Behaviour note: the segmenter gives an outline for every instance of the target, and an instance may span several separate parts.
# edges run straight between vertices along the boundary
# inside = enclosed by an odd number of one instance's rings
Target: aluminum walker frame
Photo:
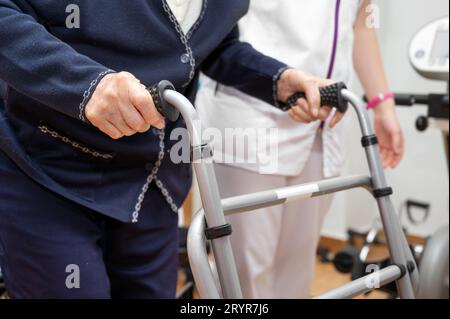
[[[199,115],[187,98],[176,92],[170,82],[164,81],[150,90],[159,111],[169,119],[173,121],[177,119],[179,114],[184,118],[189,132],[193,161],[203,207],[194,217],[188,233],[188,255],[196,285],[202,298],[215,299],[219,298],[234,299],[242,298],[240,283],[230,243],[231,227],[226,221],[226,216],[247,212],[260,208],[282,204],[288,201],[300,200],[357,188],[363,188],[370,192],[376,200],[386,238],[392,265],[316,297],[319,298],[352,298],[377,288],[369,284],[377,281],[382,286],[395,280],[400,298],[411,299],[415,297],[418,288],[419,272],[394,209],[391,198],[392,190],[387,184],[377,145],[377,141],[363,100],[343,86],[333,92],[332,100],[340,100],[350,104],[356,112],[359,122],[362,135],[362,141],[371,176],[353,176],[337,178],[228,198],[221,199],[212,161],[212,151],[202,139]],[[206,248],[207,240],[211,241],[212,251],[218,275],[218,283],[210,265]],[[330,91],[321,92],[323,101],[330,97]]]

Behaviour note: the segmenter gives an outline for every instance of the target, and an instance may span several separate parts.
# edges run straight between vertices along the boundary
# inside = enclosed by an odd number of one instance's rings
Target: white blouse
[[[178,21],[184,33],[187,34],[192,26],[193,26],[200,16],[202,11],[203,4],[203,0],[166,0],[172,12]]]

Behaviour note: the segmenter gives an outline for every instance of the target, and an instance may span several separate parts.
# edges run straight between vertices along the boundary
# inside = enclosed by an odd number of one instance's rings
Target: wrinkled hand
[[[129,136],[148,131],[153,126],[162,129],[165,123],[163,117],[156,109],[151,96],[144,85],[130,73],[124,72],[107,74],[102,80],[101,80],[85,108],[85,116],[90,123],[113,139],[118,139],[124,136]]]
[[[306,96],[306,99],[302,98],[297,100],[297,104],[287,112],[295,120],[301,123],[310,123],[319,120],[324,121],[329,117],[333,109],[332,107],[320,107],[320,95],[319,88],[333,84],[333,81],[313,76],[307,73],[292,69],[285,70],[277,83],[278,91],[278,99],[281,101],[286,101],[289,97],[298,92],[304,92]],[[330,128],[334,127],[343,117],[344,113],[336,112],[330,123]]]
[[[375,130],[379,141],[379,147],[382,161],[385,168],[396,168],[402,159],[404,154],[404,137],[397,116],[394,103],[391,101],[386,101],[386,102],[377,106],[374,110],[375,114],[374,123]]]

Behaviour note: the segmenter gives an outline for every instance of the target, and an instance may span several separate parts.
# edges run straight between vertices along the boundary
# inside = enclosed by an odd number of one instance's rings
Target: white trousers
[[[308,297],[313,278],[316,252],[322,224],[331,202],[331,195],[307,200],[302,202],[295,202],[228,217],[233,229],[231,241],[243,292],[244,298],[270,299],[289,298],[304,298]],[[215,168],[222,198],[248,193],[310,182],[323,179],[322,140],[319,133],[309,160],[303,171],[299,176],[291,177],[272,175],[263,175],[235,167],[221,164],[216,164]]]

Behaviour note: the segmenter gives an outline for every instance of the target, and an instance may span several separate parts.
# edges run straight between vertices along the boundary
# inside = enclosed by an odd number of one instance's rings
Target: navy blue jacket
[[[99,212],[129,223],[138,197],[159,152],[159,138],[156,130],[114,141],[84,120],[84,107],[102,77],[110,72],[129,71],[146,85],[152,85],[163,79],[173,82],[179,91],[192,100],[195,96],[198,72],[202,71],[222,84],[234,87],[272,104],[274,78],[285,65],[256,51],[248,44],[240,42],[236,23],[248,10],[249,0],[205,0],[202,15],[184,40],[176,30],[176,24],[165,0],[0,0],[0,79],[7,83],[3,104],[0,108],[0,147],[26,174],[45,187],[69,199]],[[178,207],[182,202],[191,184],[191,170],[188,164],[176,165],[166,158],[158,174]],[[79,29],[66,27],[67,7],[70,3],[78,5],[81,13]],[[167,124],[166,132],[184,125],[181,119],[173,124]],[[0,180],[0,187],[14,187],[13,181]],[[176,142],[169,141],[166,133],[166,151]]]

